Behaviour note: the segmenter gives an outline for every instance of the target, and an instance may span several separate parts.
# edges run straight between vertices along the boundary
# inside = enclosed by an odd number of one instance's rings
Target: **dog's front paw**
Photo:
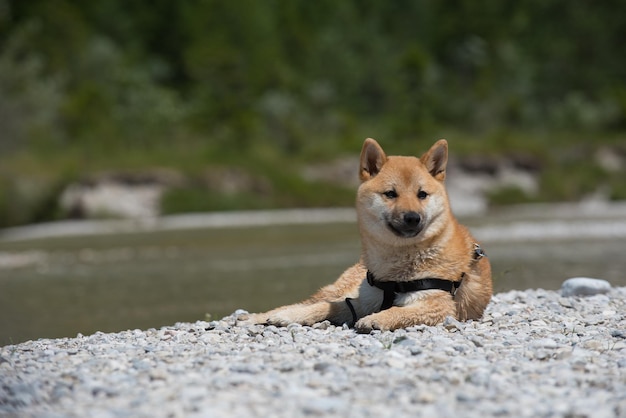
[[[369,315],[358,320],[355,324],[354,329],[359,333],[369,333],[374,330],[379,330],[383,331],[392,329],[390,327],[374,315]]]
[[[263,313],[252,314],[246,313],[247,314],[242,314],[237,317],[236,323],[240,325],[254,325],[267,324],[268,317],[267,313],[263,314]]]
[[[316,322],[307,317],[301,312],[295,308],[286,308],[280,310],[274,311],[269,313],[266,323],[270,325],[281,326],[288,326],[289,324],[296,323],[302,325],[312,325]]]
[[[297,316],[283,310],[277,310],[264,313],[251,314],[243,315],[237,318],[239,323],[243,325],[249,324],[260,325],[265,325],[286,326],[292,323],[300,323],[303,325],[308,325],[304,322],[301,322]]]

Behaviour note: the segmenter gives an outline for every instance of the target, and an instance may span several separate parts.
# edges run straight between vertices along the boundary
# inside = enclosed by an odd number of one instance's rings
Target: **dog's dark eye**
[[[394,199],[398,197],[397,192],[394,190],[390,190],[383,193],[384,196],[390,199]]]
[[[417,194],[418,199],[423,200],[427,198],[428,197],[428,193],[422,190],[420,190]]]

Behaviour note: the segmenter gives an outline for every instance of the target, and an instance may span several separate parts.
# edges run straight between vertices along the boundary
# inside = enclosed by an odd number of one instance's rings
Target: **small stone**
[[[468,381],[476,385],[481,386],[487,386],[490,380],[490,377],[488,371],[479,370],[471,373],[468,377]]]
[[[410,351],[411,355],[418,355],[422,353],[423,352],[422,348],[415,346],[413,346],[409,348],[409,353]]]
[[[561,295],[565,297],[576,296],[588,296],[607,293],[610,291],[611,287],[610,283],[606,280],[581,277],[571,278],[563,282],[561,289]]]
[[[472,336],[468,339],[477,347],[482,347],[484,346],[483,341],[480,337],[474,336]]]
[[[393,342],[393,347],[411,347],[417,344],[417,342],[415,339],[404,336],[403,336],[396,338]]]
[[[591,350],[601,351],[606,349],[607,347],[607,343],[603,341],[592,339],[590,340],[585,341],[581,344],[583,348],[585,348]]]
[[[293,362],[290,362],[286,363],[280,363],[277,368],[279,371],[284,373],[293,371],[294,370],[297,368],[297,363]]]
[[[386,359],[386,365],[389,367],[397,369],[402,369],[406,366],[406,362],[402,361],[401,359],[395,358],[388,358],[390,359]]]
[[[219,343],[222,339],[222,337],[218,334],[210,332],[207,332],[203,334],[197,339],[201,342],[205,344],[214,344]]]
[[[262,368],[260,365],[256,364],[247,364],[243,363],[245,364],[234,364],[229,367],[229,371],[237,373],[254,374],[252,375],[257,374],[261,372]]]
[[[436,397],[432,393],[426,392],[421,392],[423,393],[419,393],[416,397],[416,402],[421,403],[429,404],[434,402],[436,401]]]
[[[340,411],[347,407],[345,399],[325,397],[323,398],[306,401],[303,406],[303,412],[308,415],[326,415]]]
[[[159,380],[167,380],[168,376],[168,374],[166,370],[160,369],[154,369],[149,372],[149,377],[152,381]]]
[[[553,339],[549,338],[543,338],[533,342],[532,345],[534,347],[539,348],[556,349],[558,346],[557,342]]]
[[[610,333],[612,337],[626,339],[626,331],[624,330],[614,330]]]
[[[328,329],[331,325],[329,321],[327,320],[323,321],[318,323],[316,323],[311,327],[314,329],[324,330]]]
[[[471,402],[475,401],[475,398],[474,397],[462,392],[461,392],[456,395],[456,397],[457,401],[463,403]]]
[[[328,362],[321,362],[314,364],[313,369],[314,370],[320,372],[324,372],[331,367],[332,367],[332,364]]]
[[[454,318],[450,316],[447,316],[444,321],[443,324],[444,328],[449,331],[453,332],[457,330],[461,330],[464,328],[464,324]]]
[[[287,326],[287,330],[291,332],[302,330],[302,325],[297,323],[292,323]]]
[[[452,347],[454,350],[460,353],[465,353],[467,350],[468,352],[468,346],[462,345],[456,345]]]

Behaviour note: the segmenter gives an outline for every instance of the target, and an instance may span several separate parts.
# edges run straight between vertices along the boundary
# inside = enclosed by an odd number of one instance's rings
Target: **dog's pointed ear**
[[[361,152],[360,161],[359,177],[362,183],[363,182],[372,178],[378,174],[384,164],[387,160],[387,157],[381,146],[373,138],[367,138],[364,142]]]
[[[421,162],[425,165],[427,169],[434,178],[440,181],[444,181],[446,176],[446,170],[448,158],[448,142],[444,139],[439,139],[421,158]]]

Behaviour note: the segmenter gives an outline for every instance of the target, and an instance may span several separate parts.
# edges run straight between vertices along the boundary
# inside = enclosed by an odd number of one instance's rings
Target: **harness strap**
[[[369,284],[384,291],[383,301],[380,310],[384,310],[390,308],[393,304],[396,293],[405,293],[417,291],[437,289],[438,290],[443,290],[450,293],[454,297],[463,280],[465,274],[464,272],[459,281],[455,281],[437,278],[426,278],[405,282],[394,282],[378,281],[369,270],[366,277]]]
[[[350,310],[352,316],[353,322],[352,320],[352,325],[353,325],[357,322],[358,318],[355,310],[352,304],[352,298],[348,298],[350,297],[344,299],[347,305]]]

